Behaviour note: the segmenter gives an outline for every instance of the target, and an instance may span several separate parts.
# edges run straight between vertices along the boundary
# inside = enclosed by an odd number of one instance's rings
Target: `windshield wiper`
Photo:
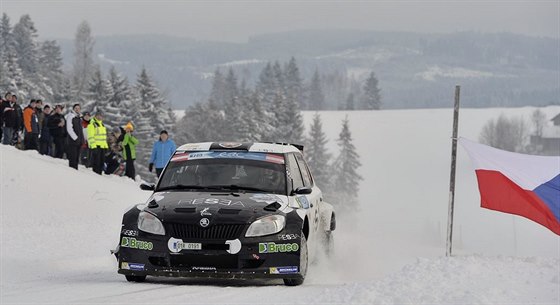
[[[242,190],[255,191],[260,192],[269,193],[270,191],[259,188],[251,187],[247,186],[243,186],[237,185],[231,184],[233,185],[213,185],[208,187],[212,188],[221,189],[236,191],[237,190]]]
[[[158,188],[156,191],[174,190],[189,189],[212,189],[212,190],[216,189],[220,189],[221,188],[210,186],[191,185],[187,185],[180,184],[176,185],[168,186]]]

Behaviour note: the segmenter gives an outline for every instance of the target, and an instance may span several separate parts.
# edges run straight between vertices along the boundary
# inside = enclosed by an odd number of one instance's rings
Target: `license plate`
[[[200,243],[185,243],[182,245],[182,249],[187,250],[201,250],[202,246],[202,244]]]

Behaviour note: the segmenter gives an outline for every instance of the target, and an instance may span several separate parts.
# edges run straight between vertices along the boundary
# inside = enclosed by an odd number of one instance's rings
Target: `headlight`
[[[160,235],[165,235],[165,230],[161,222],[157,217],[152,214],[145,212],[140,212],[138,219],[138,229],[143,231],[149,233]]]
[[[273,215],[271,216],[267,216],[259,219],[253,222],[250,226],[246,233],[245,237],[252,237],[268,235],[274,234],[280,232],[284,228],[285,224],[285,217],[281,215]]]

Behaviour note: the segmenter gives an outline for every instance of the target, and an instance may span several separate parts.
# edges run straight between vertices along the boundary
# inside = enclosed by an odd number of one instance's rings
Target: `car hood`
[[[287,196],[273,194],[253,193],[234,193],[218,192],[214,193],[204,192],[166,191],[154,193],[148,200],[145,210],[155,214],[165,223],[173,223],[196,224],[203,218],[207,218],[213,223],[250,223],[258,218],[266,215],[283,213],[288,210],[288,200]]]

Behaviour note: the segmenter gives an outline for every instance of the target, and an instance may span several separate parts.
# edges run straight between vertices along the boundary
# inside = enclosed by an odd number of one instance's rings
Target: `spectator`
[[[13,95],[6,94],[6,100],[3,101],[0,107],[0,111],[1,111],[4,124],[3,135],[3,139],[2,143],[6,145],[13,145],[12,139],[13,141],[14,134],[16,134],[18,130],[18,121],[16,108],[19,107],[14,101],[12,97]]]
[[[78,165],[80,156],[80,150],[82,145],[84,141],[83,129],[81,123],[81,108],[79,104],[74,104],[71,111],[65,116],[66,123],[67,141],[67,157],[69,162],[69,166],[73,168],[78,169]]]
[[[42,122],[39,141],[39,153],[43,155],[51,155],[52,147],[52,138],[48,126],[49,118],[50,120],[51,109],[49,105],[45,105],[43,109],[44,118]]]
[[[3,105],[5,101],[10,102],[11,98],[11,93],[9,92],[7,92],[4,97],[4,99],[0,98],[0,141],[2,140],[3,136],[4,123],[4,119],[2,105]]]
[[[48,126],[50,134],[54,143],[54,152],[53,157],[62,159],[64,155],[65,148],[66,132],[65,124],[66,124],[65,120],[62,114],[64,106],[59,104],[55,106],[55,113],[51,115],[48,122]]]
[[[39,124],[39,125],[40,130],[44,119],[43,106],[43,102],[41,99],[37,99],[36,102],[36,109],[35,109],[37,116]]]
[[[90,151],[88,146],[87,137],[87,128],[90,122],[91,118],[90,112],[84,112],[82,118],[81,122],[83,133],[84,141],[82,145],[80,156],[81,164],[82,164],[89,168],[90,166]]]
[[[149,171],[151,172],[155,164],[156,173],[158,177],[159,177],[165,166],[175,151],[176,147],[175,143],[170,139],[166,130],[161,130],[159,140],[154,143],[149,165]]]
[[[35,149],[36,151],[38,148],[39,122],[36,112],[36,100],[33,98],[23,112],[23,119],[25,131],[24,146],[25,150]]]
[[[125,166],[124,161],[121,154],[122,150],[121,142],[124,138],[124,129],[118,127],[114,127],[112,131],[108,133],[107,138],[108,146],[109,148],[105,156],[105,164],[106,162],[105,173],[108,175],[113,174],[121,176],[124,175],[125,170]]]
[[[24,127],[23,120],[23,111],[21,107],[17,103],[17,98],[16,94],[11,96],[13,102],[15,106],[14,108],[16,113],[16,124],[17,128],[13,136],[12,142],[17,148],[22,149],[22,144],[21,142],[23,134]]]
[[[93,168],[93,171],[101,175],[103,170],[105,152],[108,148],[107,139],[107,133],[106,128],[102,122],[103,116],[102,111],[97,111],[96,115],[91,120],[87,128],[88,138],[88,145],[92,152],[91,155],[91,164]]]
[[[126,163],[125,175],[130,178],[134,180],[135,178],[135,172],[134,161],[136,158],[136,151],[135,147],[139,142],[137,138],[132,135],[133,130],[133,126],[130,121],[124,128],[125,132],[124,137],[122,141],[123,153],[123,157]]]

